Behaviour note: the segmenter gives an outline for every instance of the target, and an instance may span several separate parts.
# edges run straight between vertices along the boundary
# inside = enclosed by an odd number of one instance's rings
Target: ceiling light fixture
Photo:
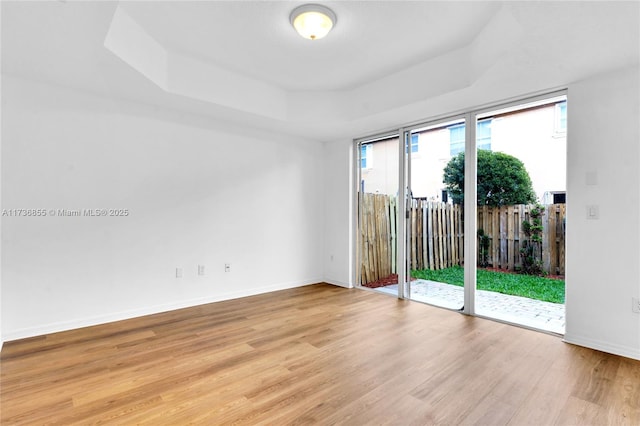
[[[335,13],[327,7],[317,4],[306,4],[296,8],[291,12],[290,21],[293,26],[302,37],[312,40],[320,39],[326,36],[336,23],[337,19]]]

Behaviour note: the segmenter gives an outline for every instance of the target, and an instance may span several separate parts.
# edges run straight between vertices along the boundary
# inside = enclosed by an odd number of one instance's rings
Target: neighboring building
[[[398,137],[361,145],[361,189],[363,192],[396,195],[398,191],[399,155]]]
[[[538,199],[543,203],[564,202],[566,187],[566,101],[557,101],[516,111],[496,114],[479,120],[476,133],[478,149],[487,149],[512,155],[523,162],[530,176]],[[448,201],[443,178],[443,170],[451,158],[464,150],[465,127],[462,122],[424,130],[412,135],[411,154],[411,187],[413,197],[441,201]],[[398,137],[361,145],[361,185],[364,192],[381,193],[396,195],[398,190]]]

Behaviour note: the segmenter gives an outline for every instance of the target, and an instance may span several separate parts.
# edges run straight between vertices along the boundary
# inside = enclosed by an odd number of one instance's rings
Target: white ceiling
[[[268,130],[322,140],[360,136],[381,129],[511,97],[559,87],[597,73],[638,63],[640,55],[640,2],[517,2],[345,1],[323,2],[339,16],[336,27],[324,40],[310,41],[298,37],[288,22],[290,11],[302,2],[275,1],[51,2],[2,2],[2,73],[91,91],[105,96],[123,98]]]
[[[287,90],[339,90],[350,89],[470,43],[491,18],[500,5],[486,2],[462,2],[452,6],[451,2],[377,2],[373,1],[325,2],[338,16],[338,22],[328,37],[320,41],[310,41],[297,36],[289,21],[289,16],[295,5],[291,2],[177,2],[156,3],[134,2],[123,4],[123,8],[157,41],[173,50],[197,57],[222,67],[266,82]]]

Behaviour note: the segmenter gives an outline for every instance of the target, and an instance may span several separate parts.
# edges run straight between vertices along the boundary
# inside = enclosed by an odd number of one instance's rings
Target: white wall
[[[566,341],[640,359],[640,315],[631,312],[631,296],[640,297],[639,240],[640,149],[640,71],[638,66],[581,81],[569,86],[568,101],[568,182],[567,253],[566,264],[567,278],[567,308]],[[586,220],[587,205],[599,205],[600,220]]]
[[[1,211],[2,207],[2,136],[0,131],[0,352],[2,349],[4,340],[3,336],[2,317],[3,316],[2,311],[2,272],[3,268],[1,258],[2,260],[2,223],[3,223]],[[3,129],[2,122],[2,106],[0,101],[0,129]],[[0,94],[2,94],[2,80],[0,77]],[[1,8],[0,9],[0,22],[1,20]],[[1,58],[0,60],[0,70],[1,68]],[[0,43],[1,46],[1,40]]]
[[[229,126],[208,119],[120,101],[15,78],[3,77],[2,208],[7,209],[129,209],[128,217],[5,217],[2,223],[2,326],[5,341],[175,308],[318,282],[323,279],[324,218],[323,144]],[[197,277],[197,264],[206,266],[206,276]],[[184,278],[175,279],[175,267],[184,267]],[[224,273],[225,262],[231,263],[231,273]]]
[[[324,281],[330,283],[346,287],[353,287],[352,261],[353,256],[352,227],[352,198],[353,175],[351,163],[353,155],[353,148],[352,141],[347,140],[330,143],[326,143],[324,149],[324,160],[326,167],[324,187],[325,195],[325,210],[324,225],[325,243],[323,260],[324,272]]]
[[[2,255],[2,216],[0,213],[0,351],[2,350],[4,339],[3,335],[2,318],[2,261],[1,263]],[[0,131],[0,211],[2,207],[2,139],[2,135]],[[0,129],[2,129],[2,106],[0,101]],[[3,93],[2,88],[2,78],[0,78],[0,95]],[[2,55],[0,55],[0,69],[2,69]],[[2,9],[0,6],[0,23],[2,16]],[[0,30],[0,45],[2,45],[1,38],[2,40],[1,32]]]

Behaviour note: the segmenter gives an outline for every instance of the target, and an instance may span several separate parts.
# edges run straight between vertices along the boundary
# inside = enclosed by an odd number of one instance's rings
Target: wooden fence
[[[410,237],[409,244],[411,251],[411,269],[428,269],[437,270],[463,264],[464,254],[464,234],[462,206],[414,199],[411,203],[411,208],[407,226],[410,227]]]
[[[477,228],[483,230],[490,239],[491,243],[488,253],[488,262],[490,267],[507,270],[514,270],[520,268],[521,264],[520,250],[525,239],[522,222],[529,219],[529,213],[533,206],[525,205],[496,207],[479,206]],[[565,275],[565,228],[566,204],[554,204],[544,206],[545,210],[542,216],[542,253],[543,271],[553,275]]]
[[[407,225],[410,229],[410,259],[411,269],[428,269],[437,270],[463,264],[464,232],[462,206],[414,199],[411,204]],[[398,240],[396,217],[398,207],[396,197],[364,193],[361,198],[360,246],[362,283],[370,283],[397,273],[396,257]],[[521,265],[520,249],[525,239],[521,222],[528,219],[531,206],[525,205],[499,207],[479,206],[477,229],[483,229],[490,242],[486,260],[488,267],[506,270],[517,270]],[[565,204],[546,205],[542,219],[543,225],[542,257],[544,271],[554,275],[564,275],[565,219]]]
[[[389,276],[396,273],[397,235],[396,219],[397,210],[396,197],[377,194],[364,193],[361,198],[360,206],[361,212],[360,232],[361,278],[361,283],[370,283]]]

